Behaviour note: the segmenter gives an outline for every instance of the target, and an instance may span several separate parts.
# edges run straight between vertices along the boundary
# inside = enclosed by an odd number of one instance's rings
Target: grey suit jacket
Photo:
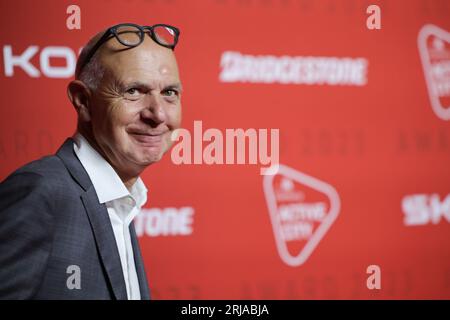
[[[100,204],[96,192],[88,175],[74,152],[72,139],[68,138],[55,155],[45,157],[25,165],[13,173],[0,184],[0,299],[127,299],[126,289],[117,245],[105,204]],[[140,250],[133,223],[130,228],[134,256],[142,299],[149,299],[150,295]],[[75,272],[79,277],[80,288],[71,286]],[[72,270],[79,267],[79,273]]]

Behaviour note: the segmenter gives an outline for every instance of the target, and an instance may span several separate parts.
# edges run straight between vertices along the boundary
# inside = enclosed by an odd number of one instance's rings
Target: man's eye
[[[135,87],[131,88],[130,88],[125,91],[124,97],[128,99],[136,99],[140,98],[142,93],[140,89],[138,88],[133,88]]]
[[[138,90],[135,88],[131,88],[127,90],[126,93],[131,95],[135,95],[137,92],[138,94]]]
[[[177,91],[173,89],[168,89],[163,91],[163,95],[171,97],[172,96],[176,96],[178,95],[178,91]]]

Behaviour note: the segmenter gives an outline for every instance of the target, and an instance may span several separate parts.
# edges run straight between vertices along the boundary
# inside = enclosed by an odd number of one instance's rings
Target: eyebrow
[[[152,88],[147,84],[143,82],[139,81],[133,81],[129,83],[122,83],[122,85],[120,85],[124,88],[135,87],[141,88],[150,89]],[[181,92],[183,89],[182,84],[179,82],[175,82],[177,83],[174,83],[164,86],[163,90],[172,89],[176,89]]]
[[[178,83],[170,84],[164,87],[164,89],[176,89],[180,92],[184,91],[183,90],[182,84],[180,82],[176,82]]]

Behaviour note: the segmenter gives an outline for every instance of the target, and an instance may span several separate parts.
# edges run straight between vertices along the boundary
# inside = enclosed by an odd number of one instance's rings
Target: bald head
[[[83,48],[78,58],[75,73],[75,78],[78,79],[80,78],[81,67],[85,65],[88,54],[90,53],[95,45],[106,31],[108,29],[102,30],[104,31],[99,32],[88,41],[88,42]],[[94,57],[92,57],[91,60],[92,61]]]

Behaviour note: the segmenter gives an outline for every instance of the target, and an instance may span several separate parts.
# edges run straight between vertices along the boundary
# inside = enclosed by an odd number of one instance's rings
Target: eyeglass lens
[[[125,45],[130,46],[138,45],[141,41],[141,36],[143,36],[140,29],[134,26],[125,25],[117,27],[115,33],[121,43]],[[171,28],[164,26],[155,26],[153,29],[154,36],[156,39],[156,41],[163,45],[171,46],[175,44],[175,32]],[[145,31],[150,32],[149,29]]]

